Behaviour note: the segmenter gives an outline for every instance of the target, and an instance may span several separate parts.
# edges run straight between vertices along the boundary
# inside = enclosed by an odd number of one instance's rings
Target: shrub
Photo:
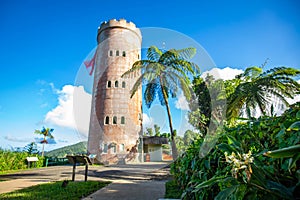
[[[28,157],[38,156],[39,160],[36,164],[36,167],[42,167],[44,164],[44,158],[40,156],[33,154],[29,154],[26,152],[15,152],[8,150],[4,150],[0,149],[0,172],[11,170],[25,169],[28,167],[26,159]]]
[[[299,167],[299,153],[293,154],[276,158],[264,156],[268,151],[290,147],[295,150],[300,139],[300,102],[291,106],[282,116],[276,117],[263,117],[253,121],[248,121],[233,127],[226,127],[224,131],[220,133],[217,144],[206,157],[202,158],[198,157],[200,147],[203,143],[203,139],[199,139],[191,145],[188,149],[171,167],[171,171],[177,183],[183,191],[182,197],[185,199],[288,199],[300,198],[298,192],[300,184],[299,177],[300,172]]]

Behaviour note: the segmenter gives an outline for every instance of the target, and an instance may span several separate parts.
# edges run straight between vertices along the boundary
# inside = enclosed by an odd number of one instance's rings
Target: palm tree
[[[150,46],[147,51],[147,60],[143,60],[137,61],[133,64],[132,68],[123,74],[122,77],[127,77],[131,74],[135,74],[135,72],[141,72],[141,75],[137,79],[131,91],[131,97],[133,97],[135,93],[144,82],[145,85],[144,98],[146,106],[150,108],[152,103],[157,96],[162,106],[166,107],[168,117],[171,136],[173,157],[174,161],[178,156],[175,140],[175,131],[174,133],[170,108],[168,99],[170,95],[175,99],[180,89],[188,101],[191,97],[191,92],[189,75],[193,75],[200,71],[198,66],[194,63],[187,60],[191,59],[196,53],[196,48],[186,48],[178,50],[173,49],[163,52],[155,46]]]
[[[237,76],[232,82],[235,87],[233,91],[229,96],[227,103],[227,118],[232,122],[241,115],[243,111],[246,111],[247,117],[251,119],[254,116],[251,116],[253,112],[258,107],[260,111],[263,115],[267,115],[267,110],[271,100],[277,98],[283,103],[287,106],[289,105],[286,98],[293,98],[295,95],[300,93],[300,84],[296,81],[293,78],[299,75],[300,71],[296,69],[292,68],[283,67],[279,67],[268,70],[264,72],[262,67],[248,67],[244,73]]]
[[[43,137],[44,137],[42,141],[39,142],[42,144],[43,144],[42,151],[42,158],[44,155],[44,146],[45,142],[46,144],[48,143],[47,138],[52,139],[55,137],[52,134],[52,133],[54,130],[53,128],[49,129],[51,128],[47,128],[43,127],[42,130],[35,130],[34,134],[35,133],[36,134],[43,135]]]

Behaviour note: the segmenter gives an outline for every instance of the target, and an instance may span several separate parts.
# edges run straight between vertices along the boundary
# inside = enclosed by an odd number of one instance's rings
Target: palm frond
[[[175,60],[187,60],[187,61],[191,59],[196,53],[196,49],[191,47],[188,48],[180,49],[181,50],[171,49],[163,53],[158,61],[160,63],[162,63],[167,65],[167,63],[170,63]]]
[[[255,66],[251,66],[253,67],[249,67],[245,70],[244,75],[245,77],[249,77],[253,79],[257,77],[263,72],[262,68]]]
[[[151,105],[153,102],[157,94],[159,85],[158,84],[154,82],[151,82],[147,84],[146,87],[144,94],[144,98],[146,106],[149,108],[151,107]]]
[[[142,85],[143,77],[145,75],[142,74],[136,81],[131,90],[130,91],[130,96],[131,94],[130,98],[132,98],[137,91],[141,86]]]
[[[195,75],[200,73],[200,69],[197,64],[196,64],[192,62],[186,61],[188,60],[178,59],[174,59],[176,60],[172,60],[168,63],[166,63],[166,65],[171,66],[177,70],[179,69],[183,70],[186,74],[190,74],[194,76],[195,76]]]
[[[276,97],[283,103],[285,104],[283,105],[289,106],[289,104],[284,96],[275,90],[273,89],[267,89],[266,92],[267,92],[274,96],[275,97]]]
[[[150,46],[147,51],[147,58],[151,60],[152,61],[157,62],[159,60],[163,53],[162,52],[162,51],[155,46]]]
[[[298,76],[300,74],[300,70],[292,68],[290,68],[282,66],[283,67],[279,67],[273,68],[269,70],[268,70],[261,75],[261,77],[267,76],[272,77],[283,76],[287,77],[285,76],[293,77]]]
[[[196,48],[193,47],[189,47],[187,48],[176,50],[178,54],[181,59],[189,60],[193,58],[196,54]]]
[[[146,68],[150,66],[148,65],[152,65],[156,63],[154,61],[146,60],[138,60],[140,61],[136,61],[133,65],[132,68],[127,71],[121,75],[121,78],[128,78],[137,71],[139,71],[143,69],[144,68]]]

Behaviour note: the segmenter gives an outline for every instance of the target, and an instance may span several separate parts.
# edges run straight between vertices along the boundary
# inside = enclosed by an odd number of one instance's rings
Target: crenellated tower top
[[[117,19],[112,19],[107,22],[105,21],[101,23],[100,27],[98,27],[98,33],[97,38],[99,38],[99,35],[105,30],[111,28],[123,28],[134,32],[138,36],[141,41],[142,39],[141,33],[139,28],[137,28],[135,24],[131,22],[129,22],[124,19],[116,20]]]

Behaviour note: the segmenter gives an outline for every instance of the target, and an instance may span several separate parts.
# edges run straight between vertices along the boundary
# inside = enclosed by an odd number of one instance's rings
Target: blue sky
[[[300,18],[298,1],[278,1],[274,0],[250,1],[217,1],[213,3],[206,1],[148,1],[69,1],[47,0],[43,1],[33,0],[24,1],[6,0],[0,2],[0,25],[1,29],[0,46],[0,59],[1,65],[0,82],[0,147],[6,148],[24,146],[32,141],[36,137],[33,133],[35,129],[40,129],[43,125],[53,127],[57,145],[47,146],[45,150],[74,143],[82,139],[82,134],[75,132],[72,128],[72,123],[46,120],[47,114],[55,109],[68,98],[75,83],[77,73],[84,60],[96,45],[97,28],[103,20],[124,18],[135,23],[140,28],[152,27],[165,28],[176,31],[185,35],[201,45],[208,53],[218,68],[228,67],[236,69],[243,69],[251,65],[261,65],[269,57],[268,67],[272,67],[282,65],[299,68],[300,64]],[[174,114],[179,121],[183,110],[178,110],[173,106]],[[159,106],[153,107],[162,112]],[[147,111],[150,118],[151,111]],[[149,38],[144,38],[147,42]]]

